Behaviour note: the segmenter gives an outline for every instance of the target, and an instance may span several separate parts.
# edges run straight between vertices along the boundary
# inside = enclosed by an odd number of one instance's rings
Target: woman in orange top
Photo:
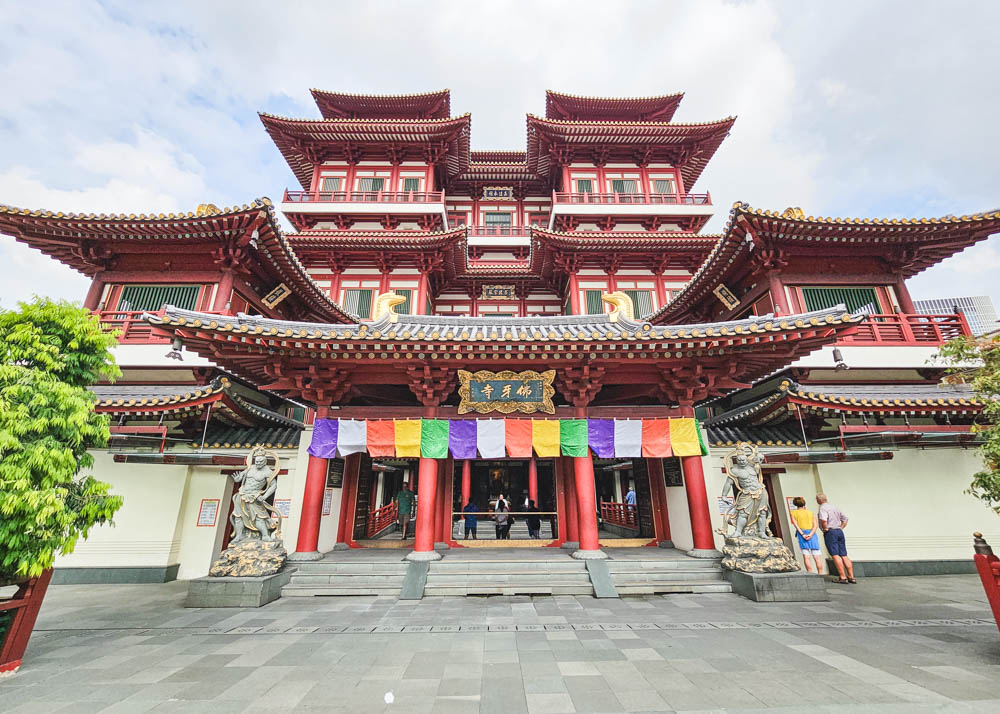
[[[824,567],[819,543],[818,524],[814,513],[806,508],[806,500],[802,497],[795,497],[792,502],[797,508],[790,513],[792,522],[795,528],[798,541],[803,554],[804,564],[807,572],[814,572],[810,564],[810,558],[814,559],[817,574],[824,575]]]

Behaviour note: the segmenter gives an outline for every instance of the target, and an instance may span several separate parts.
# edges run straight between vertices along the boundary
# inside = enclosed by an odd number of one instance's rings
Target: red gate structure
[[[992,549],[979,532],[974,532],[974,547],[975,551],[974,560],[981,579],[997,625],[1000,630],[1000,558],[993,554]]]

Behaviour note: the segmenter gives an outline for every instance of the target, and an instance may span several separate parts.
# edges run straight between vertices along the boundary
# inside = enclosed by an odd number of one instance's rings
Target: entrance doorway
[[[530,494],[530,460],[499,459],[472,461],[469,499],[477,508],[476,541],[492,541],[490,545],[499,546],[510,545],[514,541],[531,541],[541,544],[558,537],[556,497],[553,461],[536,459],[537,483],[537,516],[529,516],[525,512]],[[453,511],[456,515],[452,531],[453,539],[469,544],[473,538],[466,538],[464,518],[460,514],[468,503],[462,503],[462,463],[455,462]],[[497,502],[502,495],[509,505],[511,522],[509,532],[499,531],[494,513]],[[529,532],[529,518],[538,517],[540,526],[538,537],[534,539]]]
[[[599,516],[599,534],[601,538],[655,538],[654,516],[646,458],[629,459],[595,459],[595,482]]]

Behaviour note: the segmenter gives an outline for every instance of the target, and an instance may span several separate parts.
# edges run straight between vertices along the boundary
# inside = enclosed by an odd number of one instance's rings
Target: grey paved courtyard
[[[362,712],[552,712],[821,710],[891,712],[941,711],[1000,712],[1000,637],[975,576],[864,579],[856,586],[831,586],[832,603],[756,604],[734,595],[678,595],[611,600],[571,597],[428,598],[418,602],[381,598],[287,598],[257,610],[184,610],[185,584],[51,587],[21,672],[0,679],[0,711],[7,712]]]

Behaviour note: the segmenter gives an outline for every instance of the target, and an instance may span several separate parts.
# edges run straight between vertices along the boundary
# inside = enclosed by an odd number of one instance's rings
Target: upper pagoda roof
[[[242,206],[221,209],[205,203],[195,212],[175,214],[82,214],[23,209],[0,205],[0,232],[8,234],[90,277],[111,267],[116,256],[126,252],[153,253],[158,245],[175,252],[181,246],[208,244],[218,250],[228,245],[240,253],[249,265],[256,267],[267,281],[276,285],[283,282],[290,287],[306,313],[319,319],[341,322],[352,319],[343,309],[331,301],[324,290],[311,279],[278,226],[271,203],[267,198],[261,198]]]
[[[415,94],[381,95],[336,92],[316,89],[310,91],[324,118],[331,119],[443,119],[450,116],[450,93],[448,89]]]
[[[805,216],[801,209],[789,208],[782,212],[756,209],[737,201],[731,211],[724,235],[683,290],[651,317],[654,322],[667,323],[683,319],[689,315],[691,309],[712,294],[716,287],[752,269],[752,256],[765,251],[785,250],[790,251],[802,250],[815,257],[872,255],[892,262],[894,271],[910,277],[1000,230],[1000,211],[969,215],[906,219],[837,218]]]
[[[309,190],[315,165],[329,159],[360,160],[370,153],[373,158],[380,158],[389,151],[399,151],[401,160],[409,156],[444,163],[448,177],[462,172],[468,165],[471,115],[439,119],[371,119],[367,118],[305,119],[288,118],[260,113],[261,121],[293,171],[303,188]]]
[[[735,117],[704,123],[677,123],[642,121],[573,121],[542,118],[529,114],[527,118],[527,162],[529,169],[542,176],[548,176],[551,170],[552,151],[563,152],[562,161],[599,159],[603,162],[621,160],[640,163],[663,162],[679,167],[687,190],[691,189],[735,122]]]
[[[546,118],[582,121],[649,121],[670,122],[684,96],[682,92],[659,96],[615,98],[580,96],[546,90]]]
[[[526,165],[526,152],[521,150],[472,150],[470,153],[470,162],[474,164]]]

